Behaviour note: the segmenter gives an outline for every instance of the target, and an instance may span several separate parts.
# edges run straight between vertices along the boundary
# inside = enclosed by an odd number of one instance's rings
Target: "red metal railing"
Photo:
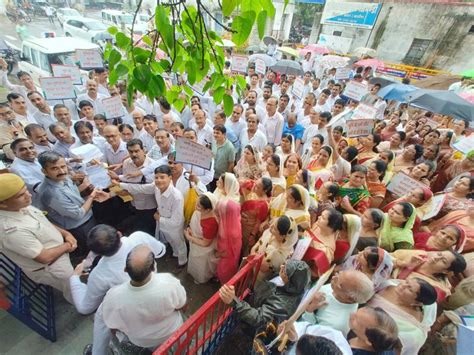
[[[184,355],[200,353],[201,354],[211,354],[225,335],[232,330],[232,307],[223,303],[219,296],[219,292],[217,292],[195,313],[164,343],[152,354],[159,355],[169,354]],[[264,255],[258,255],[247,258],[247,262],[227,284],[235,287],[237,297],[244,299],[253,287]]]

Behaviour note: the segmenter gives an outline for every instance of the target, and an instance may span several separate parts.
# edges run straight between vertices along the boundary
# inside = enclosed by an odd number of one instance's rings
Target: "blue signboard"
[[[381,4],[355,3],[341,3],[329,2],[331,3],[326,3],[321,22],[324,24],[329,24],[364,28],[371,29],[375,24],[378,15],[382,5]]]

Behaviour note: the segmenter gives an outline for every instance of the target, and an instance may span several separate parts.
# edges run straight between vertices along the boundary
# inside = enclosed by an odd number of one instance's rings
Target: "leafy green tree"
[[[275,8],[270,0],[217,0],[224,17],[234,17],[230,27],[218,21],[209,7],[201,0],[195,0],[195,6],[187,4],[185,0],[171,0],[164,2],[158,0],[154,15],[154,26],[144,35],[139,37],[135,35],[133,26],[130,33],[126,33],[113,26],[108,31],[115,37],[116,47],[108,45],[104,54],[109,66],[109,80],[112,85],[119,80],[126,80],[129,101],[131,101],[133,92],[137,91],[145,95],[151,100],[162,95],[178,110],[182,109],[193,92],[190,86],[207,80],[203,90],[210,90],[216,104],[223,102],[224,110],[227,115],[231,115],[233,104],[230,90],[234,85],[240,95],[245,86],[245,79],[239,75],[224,75],[224,51],[222,47],[222,39],[206,25],[205,17],[209,17],[232,34],[232,40],[238,45],[243,44],[249,36],[254,25],[257,25],[259,36],[263,37],[267,18],[275,17]],[[178,85],[168,85],[164,79],[175,75],[181,79]],[[134,22],[141,8],[143,0],[139,0],[134,16]],[[157,51],[164,52],[167,58],[156,60]],[[187,83],[182,80],[183,76],[187,78]]]

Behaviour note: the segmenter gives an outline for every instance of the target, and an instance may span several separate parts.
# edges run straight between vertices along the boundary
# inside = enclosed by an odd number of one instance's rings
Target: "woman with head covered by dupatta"
[[[405,202],[398,202],[385,214],[381,233],[380,246],[390,252],[400,249],[409,249],[413,248],[414,242],[412,229],[416,218],[416,209],[412,204]]]
[[[226,172],[227,173],[222,174],[218,180],[216,186],[217,186],[214,192],[215,197],[220,201],[227,200],[231,200],[240,203],[239,184],[237,179],[234,174]]]
[[[217,205],[217,215],[219,224],[216,255],[219,259],[217,264],[216,273],[217,277],[222,284],[228,282],[237,271],[242,246],[241,215],[240,204],[232,200],[219,201]]]

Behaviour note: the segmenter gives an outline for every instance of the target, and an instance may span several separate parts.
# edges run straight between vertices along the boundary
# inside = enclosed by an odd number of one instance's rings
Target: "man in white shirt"
[[[33,205],[38,206],[36,194],[33,189],[43,181],[44,177],[41,167],[37,159],[37,154],[31,141],[25,138],[19,138],[11,143],[11,148],[15,155],[15,159],[9,169],[13,173],[21,177],[25,183],[32,197]]]
[[[54,116],[53,111],[44,98],[39,92],[35,91],[28,93],[27,97],[37,110],[33,115],[37,123],[39,124],[47,131],[49,140],[54,143],[55,139],[53,135],[48,130],[49,126],[57,122],[56,118]]]
[[[137,346],[153,350],[159,345],[165,342],[183,323],[183,318],[180,311],[186,304],[186,292],[179,280],[167,273],[155,273],[155,264],[152,251],[146,245],[138,245],[127,255],[125,271],[129,274],[130,280],[111,289],[107,294],[98,312],[107,328],[117,330],[126,335],[131,343]]]
[[[8,65],[4,59],[0,57],[0,85],[6,88],[13,93],[19,94],[25,98],[27,97],[28,92],[35,91],[41,91],[41,88],[35,86],[34,82],[30,74],[24,71],[18,71],[16,75],[21,85],[16,85],[11,83],[8,79],[8,71],[7,69]],[[27,101],[28,109],[34,111],[34,107],[31,103]]]
[[[242,116],[244,109],[242,105],[240,104],[235,104],[233,108],[233,111],[231,116],[229,120],[228,119],[225,125],[228,130],[230,129],[234,133],[236,137],[239,137],[241,133],[246,127],[246,123],[243,119]]]
[[[89,122],[95,129],[96,127],[96,123],[94,119],[94,118],[96,114],[93,104],[89,101],[87,100],[83,100],[79,102],[79,107],[82,118],[79,120],[82,121]]]
[[[45,129],[41,125],[33,123],[26,126],[24,130],[27,136],[34,144],[35,149],[37,152],[39,154],[46,151],[52,151],[53,145],[49,142],[47,133]]]
[[[104,68],[98,68],[94,69],[94,77],[97,84],[97,93],[104,96],[105,97],[109,97],[111,96],[108,88],[108,70]]]
[[[70,149],[75,142],[77,138],[72,135],[71,132],[65,124],[61,122],[57,122],[57,123],[50,125],[49,129],[51,133],[55,136],[56,142],[53,146],[52,150],[57,153],[61,155],[67,159],[70,158],[74,158],[71,153]],[[67,161],[70,162],[71,160]]]
[[[93,106],[95,113],[99,113],[103,114],[105,112],[102,105],[102,100],[108,96],[103,95],[98,92],[98,85],[95,80],[89,79],[86,83],[86,93],[77,96],[76,102],[79,103],[84,100],[89,101]]]
[[[131,116],[133,121],[134,133],[134,138],[139,138],[147,132],[144,128],[144,124],[143,119],[144,121],[145,112],[144,110],[138,107],[137,106],[133,112],[132,110]]]
[[[310,322],[312,324],[320,324],[328,326],[340,331],[346,336],[350,330],[349,323],[349,319],[351,314],[357,311],[359,304],[364,304],[374,295],[374,286],[372,280],[362,272],[355,270],[347,270],[335,274],[332,279],[330,284],[325,285],[314,295],[312,300],[302,317],[302,320]]]
[[[267,113],[263,123],[264,128],[267,139],[267,142],[278,146],[281,142],[282,133],[283,129],[284,121],[283,117],[277,110],[278,99],[275,97],[270,97],[266,105]]]
[[[33,111],[29,112],[25,98],[22,95],[14,93],[10,93],[7,95],[7,99],[11,107],[15,114],[16,119],[24,126],[25,126],[31,123],[37,123],[33,115]]]
[[[181,192],[185,199],[191,186],[196,189],[199,195],[207,192],[206,186],[200,181],[198,177],[191,172],[186,171],[181,163],[175,162],[175,157],[176,153],[175,152],[168,154],[168,166],[170,167],[172,174],[173,185]]]
[[[268,99],[272,96],[273,90],[271,86],[265,85],[263,88],[262,96],[260,96],[257,100],[257,107],[259,107],[263,110],[265,110]]]
[[[327,102],[331,107],[332,107],[337,100],[340,99],[340,96],[339,96],[342,91],[342,85],[338,83],[335,83],[331,89],[331,95],[328,97]]]
[[[122,164],[124,160],[128,157],[128,153],[126,143],[122,141],[118,127],[113,125],[106,125],[103,130],[104,136],[107,142],[104,145],[104,154],[105,162],[109,164],[109,168],[118,173],[121,173],[122,169]]]
[[[184,217],[183,213],[184,207],[184,198],[181,192],[173,186],[171,168],[167,165],[161,165],[155,169],[155,179],[154,183],[141,185],[126,183],[119,183],[121,188],[128,191],[133,194],[135,193],[154,194],[157,202],[158,208],[154,216],[156,223],[156,235],[161,240],[170,244],[173,250],[173,256],[178,258],[178,266],[175,272],[179,272],[187,263],[187,249],[183,234],[184,222]]]
[[[78,139],[76,139],[74,144],[69,148],[72,149],[88,144],[94,144],[104,155],[105,149],[104,147],[106,142],[103,137],[94,137],[94,129],[91,123],[87,121],[79,121],[74,124],[74,130]]]
[[[282,94],[279,99],[278,112],[282,115],[286,122],[289,113],[291,112],[289,106],[290,98],[288,94]]]
[[[244,106],[246,110],[250,108],[253,108],[258,116],[259,116],[259,119],[263,119],[265,115],[265,109],[263,108],[259,105],[257,105],[257,99],[258,95],[256,91],[254,90],[249,90],[248,94],[247,92],[246,102]]]
[[[259,152],[262,153],[264,148],[267,144],[267,138],[263,132],[258,129],[259,123],[259,119],[256,114],[252,114],[247,117],[247,129],[243,130],[240,137],[241,145],[243,147],[250,144]]]
[[[151,114],[148,114],[143,117],[143,127],[145,131],[145,132],[140,135],[139,138],[142,141],[146,151],[148,152],[152,149],[155,144],[155,137],[154,139],[155,132],[158,128],[158,124],[156,116]],[[135,112],[134,114],[134,122],[135,120]]]
[[[65,105],[61,104],[56,104],[53,108],[53,112],[55,117],[58,122],[62,122],[70,131],[73,136],[75,135],[75,130],[74,132],[73,124],[74,122],[70,111]],[[76,112],[77,114],[77,109]]]
[[[155,131],[155,140],[156,144],[152,148],[146,155],[153,160],[158,160],[163,158],[167,158],[168,154],[174,151],[174,148],[171,142],[170,138],[171,136],[169,132],[162,128],[160,128]]]
[[[298,111],[297,116],[297,122],[303,126],[305,129],[310,123],[310,113],[314,106],[315,106],[316,100],[316,99],[313,93],[309,93],[304,97],[303,104],[303,108]]]
[[[197,110],[194,115],[195,120],[195,124],[191,127],[196,131],[197,135],[197,139],[198,143],[208,147],[212,143],[213,137],[213,129],[206,121],[205,113],[201,110]]]
[[[320,94],[314,109],[318,112],[330,112],[331,110],[331,105],[327,102],[330,95],[331,95],[331,91],[328,89],[323,89]]]

